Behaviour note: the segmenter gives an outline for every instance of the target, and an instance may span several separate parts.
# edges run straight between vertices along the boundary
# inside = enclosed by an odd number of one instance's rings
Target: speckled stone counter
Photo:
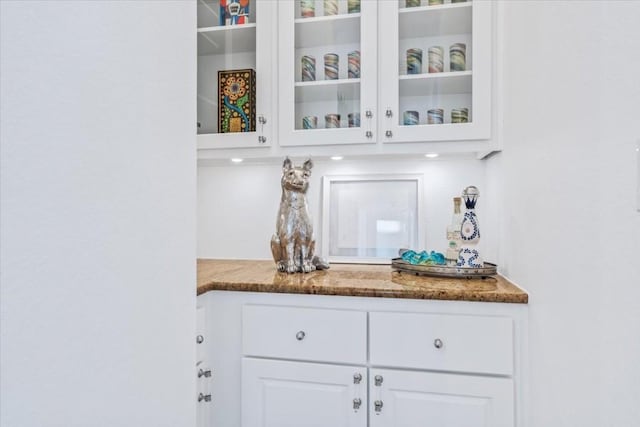
[[[528,294],[501,276],[483,279],[459,279],[427,277],[392,271],[389,265],[373,265],[333,264],[329,270],[306,273],[289,274],[277,272],[273,261],[222,260],[198,259],[197,295],[213,290],[330,295],[399,298],[516,303],[528,303]]]

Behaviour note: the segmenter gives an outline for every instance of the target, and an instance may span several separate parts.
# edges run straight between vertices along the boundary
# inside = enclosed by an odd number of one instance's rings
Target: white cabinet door
[[[513,393],[513,381],[509,378],[468,376],[449,374],[370,369],[370,427],[422,427],[426,426],[449,427],[514,427]]]
[[[375,120],[377,73],[377,1],[361,1],[358,9],[349,9],[347,1],[312,1],[308,2],[294,1],[279,2],[278,24],[279,28],[278,92],[279,102],[279,144],[283,146],[370,143],[375,141]],[[337,5],[337,9],[331,10],[331,4]],[[303,11],[300,3],[306,3]]]
[[[492,10],[491,2],[472,1],[430,6],[423,0],[420,7],[405,7],[405,1],[382,0],[379,4],[380,71],[379,76],[379,133],[383,143],[422,141],[475,140],[489,138],[491,125],[491,74],[492,52],[491,32]],[[451,64],[450,48],[462,44],[465,54],[464,65],[457,60],[455,66]],[[440,47],[440,67],[429,67],[429,49]],[[454,110],[467,109],[468,123],[452,123]],[[430,109],[433,122],[439,115],[442,119],[442,124],[429,124]]]
[[[197,103],[198,149],[256,147],[269,145],[272,141],[271,129],[274,121],[271,113],[274,108],[272,101],[273,74],[272,69],[276,65],[272,59],[275,42],[275,2],[264,0],[254,0],[249,3],[249,17],[244,17],[248,22],[243,24],[231,25],[220,22],[220,0],[198,0],[198,50]],[[224,132],[219,125],[221,110],[219,91],[218,71],[252,69],[256,71],[255,117],[251,126],[256,131]],[[250,99],[246,100],[249,79],[238,80],[237,91],[228,95],[231,100],[239,100],[233,104],[238,108],[251,103]],[[252,117],[249,113],[249,122]]]
[[[367,423],[367,409],[366,368],[336,365],[291,362],[261,359],[243,358],[242,363],[242,427],[365,427]],[[354,380],[354,375],[361,380]]]

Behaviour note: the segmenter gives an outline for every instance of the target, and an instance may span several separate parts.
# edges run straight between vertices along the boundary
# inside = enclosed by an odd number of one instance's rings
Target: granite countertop
[[[484,279],[446,278],[427,277],[392,271],[390,265],[338,264],[332,264],[329,270],[306,273],[289,274],[277,272],[273,261],[199,259],[197,263],[197,295],[213,290],[330,295],[399,298],[449,300],[513,303],[528,303],[528,294],[500,275]]]

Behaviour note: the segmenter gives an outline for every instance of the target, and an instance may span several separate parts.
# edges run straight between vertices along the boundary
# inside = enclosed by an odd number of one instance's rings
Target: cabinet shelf
[[[339,80],[329,80],[309,82],[299,82],[295,84],[295,102],[338,101],[359,99],[360,89],[360,79],[343,79]]]
[[[249,23],[249,24],[230,26],[220,26],[200,28],[197,30],[198,36],[198,55],[206,55],[223,54],[231,52],[237,53],[242,52],[256,52],[256,23]]]
[[[404,39],[439,36],[458,34],[470,33],[472,28],[472,2],[463,3],[449,4],[435,6],[426,6],[411,8],[399,8],[399,38]]]
[[[401,97],[412,96],[426,96],[442,94],[460,94],[471,93],[472,89],[472,71],[462,71],[458,72],[429,73],[399,76],[400,83],[399,86],[399,93]]]
[[[348,14],[310,18],[295,19],[295,48],[306,47],[304,48],[331,45],[356,43],[360,43],[360,13]]]

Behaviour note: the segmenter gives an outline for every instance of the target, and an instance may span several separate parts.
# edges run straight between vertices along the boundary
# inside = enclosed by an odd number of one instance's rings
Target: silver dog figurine
[[[276,226],[276,231],[271,240],[271,249],[278,271],[290,273],[301,272],[307,273],[315,270],[328,269],[329,265],[319,257],[314,256],[315,244],[312,222],[307,208],[306,195],[313,165],[311,160],[307,159],[302,166],[293,166],[290,158],[285,158],[283,165],[283,174],[281,179],[282,193]]]

